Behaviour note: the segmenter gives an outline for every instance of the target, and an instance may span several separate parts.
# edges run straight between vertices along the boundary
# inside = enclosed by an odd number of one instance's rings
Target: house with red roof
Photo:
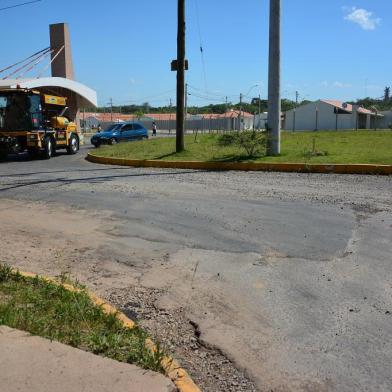
[[[357,105],[354,105],[337,100],[320,100],[297,107],[297,108],[284,112],[283,129],[291,131],[310,130],[333,130],[356,129],[372,129],[379,128],[383,123],[382,119],[385,116],[375,110],[366,109]]]
[[[110,124],[119,122],[138,121],[148,128],[151,128],[152,122],[157,122],[158,129],[165,130],[175,129],[176,113],[151,113],[145,114],[140,118],[134,115],[108,112],[104,113],[99,113],[85,112],[81,114],[81,120],[82,128],[87,129],[95,129],[99,126],[104,129]],[[235,110],[231,110],[222,114],[211,114],[187,115],[187,126],[189,130],[198,129],[209,129],[213,130],[220,129],[225,129],[230,130],[235,129],[239,129],[241,123],[241,129],[252,129],[254,122],[254,116],[244,111]]]

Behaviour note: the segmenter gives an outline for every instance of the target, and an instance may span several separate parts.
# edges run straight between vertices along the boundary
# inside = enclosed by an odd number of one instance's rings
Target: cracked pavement
[[[136,317],[155,336],[161,339],[190,372],[204,391],[389,391],[392,380],[390,365],[392,358],[392,177],[337,175],[269,173],[199,172],[186,170],[121,168],[95,165],[83,160],[85,147],[78,156],[57,156],[49,161],[26,161],[22,157],[0,165],[0,238],[3,261],[34,272],[52,275],[67,272]],[[196,342],[193,327],[181,327],[190,320],[198,330]]]

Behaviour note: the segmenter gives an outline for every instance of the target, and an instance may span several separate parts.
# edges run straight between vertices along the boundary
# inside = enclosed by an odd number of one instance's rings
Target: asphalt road
[[[204,343],[215,345],[234,361],[237,367],[245,370],[261,391],[391,391],[392,379],[392,177],[262,173],[226,173],[124,168],[94,165],[84,160],[85,146],[77,156],[62,155],[48,161],[29,161],[22,157],[0,164],[0,206],[4,205],[5,222],[16,207],[8,204],[10,200],[23,202],[24,208],[38,209],[45,206],[60,206],[68,216],[86,214],[84,219],[97,219],[90,242],[88,249],[97,248],[96,254],[108,265],[121,265],[120,277],[98,276],[108,290],[129,274],[134,284],[163,291],[157,305],[170,310],[182,307],[198,326]],[[33,217],[25,227],[19,217],[15,238],[22,238],[22,231],[28,237],[36,224],[44,230],[44,223]],[[12,263],[12,244],[4,240],[13,228],[11,223],[1,234],[3,257]],[[71,266],[75,273],[85,262]],[[69,240],[68,247],[79,247]]]

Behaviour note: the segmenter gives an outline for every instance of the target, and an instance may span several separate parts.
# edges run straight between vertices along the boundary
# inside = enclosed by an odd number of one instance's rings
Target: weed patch
[[[145,331],[138,327],[131,329],[124,327],[114,314],[106,314],[101,307],[94,304],[83,287],[79,285],[79,291],[72,292],[59,285],[47,281],[38,277],[30,278],[25,277],[5,265],[0,264],[0,324],[26,331],[32,334],[56,341],[116,360],[134,364],[155,371],[163,372],[161,361],[165,354],[159,347],[154,351],[149,350],[146,346],[145,342],[147,335]],[[61,281],[70,283],[69,277],[62,276]]]

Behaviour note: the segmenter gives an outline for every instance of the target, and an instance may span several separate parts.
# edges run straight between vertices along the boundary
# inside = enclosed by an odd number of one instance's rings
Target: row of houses
[[[326,130],[363,129],[384,129],[391,128],[392,124],[392,111],[379,112],[375,110],[370,110],[359,106],[346,103],[336,100],[317,100],[282,113],[281,118],[281,129],[288,131],[303,131]],[[268,113],[262,113],[259,117],[257,114],[255,122],[256,127],[266,128],[267,124]]]
[[[81,127],[86,130],[95,129],[99,127],[104,128],[111,124],[120,122],[133,121],[137,121],[141,123],[150,130],[154,121],[157,125],[158,129],[169,131],[176,129],[176,113],[152,113],[146,114],[141,117],[134,115],[115,113],[90,113],[85,112],[81,114]],[[220,114],[206,114],[192,115],[188,114],[186,117],[186,128],[191,131],[210,130],[218,130],[227,131],[241,129],[252,129],[254,126],[254,115],[243,111],[231,110],[226,113]]]
[[[332,130],[353,129],[386,129],[392,127],[392,111],[380,112],[335,100],[317,100],[282,113],[281,126],[283,130],[292,131]],[[264,113],[254,115],[243,111],[231,110],[223,114],[213,114],[187,115],[186,122],[186,128],[191,131],[204,130],[219,130],[226,131],[244,129],[266,129],[268,114]],[[104,128],[110,124],[117,122],[138,121],[149,129],[154,121],[157,125],[158,129],[170,131],[176,129],[176,113],[150,113],[140,117],[118,113],[83,113],[81,117],[81,125],[86,130],[100,127]]]
[[[387,128],[392,123],[391,118],[392,112],[378,112],[375,110],[366,109],[357,105],[350,104],[335,100],[320,100],[318,101],[309,103],[284,113],[282,121],[282,128],[288,130],[329,130],[352,129],[364,129]]]

